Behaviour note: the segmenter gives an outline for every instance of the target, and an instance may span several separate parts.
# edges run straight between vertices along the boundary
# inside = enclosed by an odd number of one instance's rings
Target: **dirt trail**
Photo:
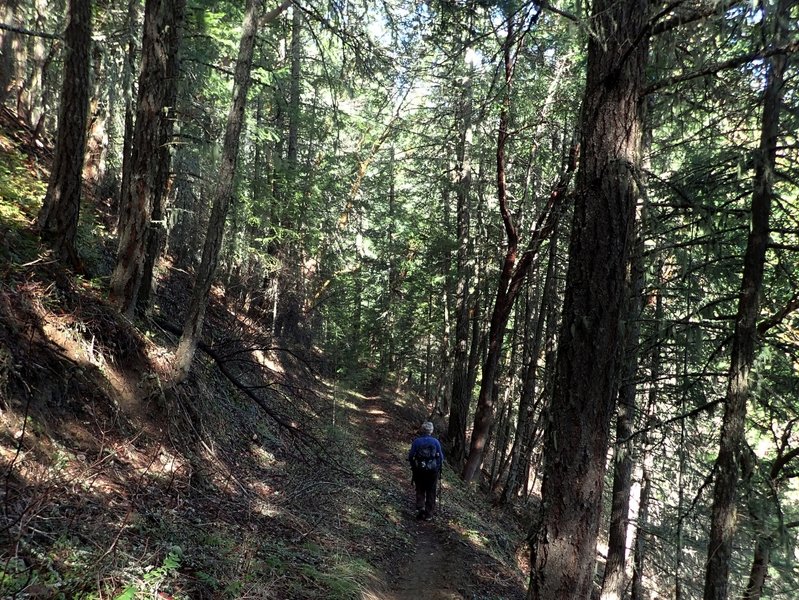
[[[520,598],[524,590],[506,588],[508,581],[500,583],[501,593],[476,593],[476,588],[483,587],[476,579],[478,572],[493,571],[493,559],[469,543],[450,523],[451,513],[447,506],[447,482],[443,486],[443,503],[432,522],[416,521],[413,494],[410,481],[410,472],[404,455],[398,453],[397,442],[401,442],[405,453],[413,437],[418,415],[410,408],[376,394],[363,401],[359,409],[353,416],[370,448],[375,470],[392,481],[398,501],[407,520],[406,526],[413,539],[413,546],[405,553],[391,557],[391,573],[387,574],[385,586],[364,595],[364,600],[475,600],[479,598]],[[491,573],[501,579],[499,573]]]
[[[458,590],[464,587],[463,575],[460,571],[464,564],[457,551],[453,552],[453,542],[443,539],[442,533],[428,523],[419,523],[413,556],[404,570],[404,576],[394,583],[392,591],[383,595],[384,600],[418,600],[422,598],[432,600],[459,600],[465,597]],[[454,564],[456,559],[461,564]]]

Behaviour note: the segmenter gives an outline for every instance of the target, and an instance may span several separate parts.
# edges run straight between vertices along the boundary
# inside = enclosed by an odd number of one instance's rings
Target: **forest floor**
[[[449,467],[445,467],[441,508],[432,522],[416,522],[406,452],[429,407],[415,394],[375,382],[368,368],[340,380],[320,350],[271,339],[258,322],[217,289],[209,302],[205,334],[218,358],[199,352],[188,382],[169,387],[169,361],[177,340],[162,322],[179,325],[191,288],[190,274],[164,266],[158,288],[157,319],[126,321],[108,304],[106,287],[113,256],[111,203],[87,191],[81,213],[81,251],[93,276],[78,277],[62,268],[40,244],[32,227],[46,186],[49,151],[19,128],[7,110],[0,115],[0,598],[106,600],[159,599],[397,600],[414,599],[521,600],[524,596],[526,547],[519,515],[493,507],[485,493],[465,485]],[[232,356],[223,374],[217,359]]]

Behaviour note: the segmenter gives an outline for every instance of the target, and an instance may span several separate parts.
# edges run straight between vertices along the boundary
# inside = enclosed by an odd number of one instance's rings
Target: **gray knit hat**
[[[421,427],[422,431],[423,431],[428,434],[432,434],[434,429],[434,426],[432,422],[426,421],[422,423]]]

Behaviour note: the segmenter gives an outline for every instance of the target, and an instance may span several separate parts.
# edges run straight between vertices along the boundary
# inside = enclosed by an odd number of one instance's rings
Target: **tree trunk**
[[[11,95],[14,82],[16,78],[16,71],[20,64],[24,65],[24,61],[19,61],[18,49],[22,43],[22,35],[8,30],[0,30],[0,105],[4,105],[6,101]],[[19,10],[20,0],[5,0],[0,6],[0,22],[11,25],[18,25],[17,14]]]
[[[760,600],[768,573],[768,567],[770,560],[771,545],[774,541],[768,536],[758,536],[755,547],[752,564],[748,581],[741,600]]]
[[[633,573],[631,587],[631,600],[644,600],[644,589],[643,582],[648,534],[645,529],[648,523],[649,505],[649,500],[651,493],[651,474],[650,455],[648,449],[643,461],[641,487],[639,501],[638,523],[633,548]]]
[[[130,171],[123,175],[119,220],[119,236],[117,262],[111,278],[109,298],[125,316],[132,317],[137,304],[141,286],[145,276],[145,261],[151,237],[160,235],[160,224],[151,222],[161,213],[166,190],[169,168],[179,65],[178,59],[186,0],[146,0],[145,7],[141,65],[138,83],[138,92],[135,127],[130,150]]]
[[[530,484],[530,473],[534,466],[537,472],[539,460],[533,461],[534,452],[538,451],[539,445],[536,440],[543,423],[548,423],[549,405],[554,385],[556,358],[557,335],[560,312],[558,302],[560,296],[557,283],[558,279],[557,251],[559,243],[558,226],[556,225],[549,247],[549,265],[555,265],[550,286],[546,292],[548,296],[544,340],[544,367],[541,405],[538,416],[534,424],[527,433],[524,446],[521,451],[522,461],[520,486],[526,502],[533,487]]]
[[[768,59],[766,86],[764,92],[760,145],[756,158],[755,176],[751,210],[751,225],[744,257],[744,266],[733,338],[719,453],[715,467],[716,471],[703,600],[726,600],[733,541],[737,527],[736,493],[740,474],[740,455],[745,443],[745,422],[749,389],[749,375],[754,362],[759,312],[759,298],[763,285],[765,258],[769,235],[769,221],[773,191],[781,102],[787,57],[783,54],[776,54]],[[776,47],[786,39],[788,15],[792,0],[780,0],[775,16],[772,44]]]
[[[90,83],[91,25],[91,0],[70,0],[68,7],[68,23],[65,33],[65,59],[57,137],[52,170],[44,202],[38,216],[38,225],[42,239],[52,247],[58,257],[79,271],[84,270],[75,246],[82,187],[82,173]]]
[[[225,131],[221,160],[210,219],[204,245],[201,263],[199,267],[182,334],[175,357],[176,370],[175,375],[177,381],[184,380],[188,375],[196,347],[201,335],[208,296],[216,269],[224,232],[226,217],[232,195],[241,134],[244,124],[244,116],[247,94],[251,82],[250,75],[258,23],[257,15],[259,3],[255,0],[247,0],[238,56],[235,69],[232,100]],[[291,4],[291,0],[287,0],[265,16],[264,22],[269,23]]]
[[[624,345],[625,355],[617,406],[613,481],[608,539],[608,551],[602,585],[601,600],[622,600],[627,583],[626,567],[627,561],[627,535],[628,531],[633,462],[631,436],[635,417],[637,388],[635,379],[638,368],[638,354],[641,313],[643,309],[644,265],[644,251],[642,234],[639,228],[635,254],[630,273],[630,294]]]
[[[469,288],[470,210],[469,199],[472,180],[471,159],[471,147],[473,135],[472,116],[472,68],[468,67],[464,76],[459,105],[459,136],[456,148],[456,175],[455,188],[457,203],[456,213],[457,231],[456,279],[455,290],[455,336],[453,352],[453,372],[452,398],[450,406],[448,435],[451,445],[449,453],[452,465],[460,466],[466,455],[466,429],[471,393],[468,378],[468,367],[469,313],[470,307]],[[465,59],[469,45],[465,43],[463,55]]]
[[[557,373],[544,452],[544,477],[539,521],[531,527],[531,579],[527,597],[533,600],[586,600],[592,595],[597,538],[599,529],[609,429],[618,382],[621,337],[619,325],[624,301],[626,268],[633,239],[644,107],[643,90],[648,44],[646,29],[648,0],[598,0],[593,4],[592,31],[588,47],[587,78],[582,110],[582,158],[578,176],[563,315],[557,363]]]
[[[46,96],[44,92],[45,72],[48,61],[48,51],[43,37],[37,36],[33,40],[33,50],[25,86],[24,99],[20,97],[19,109],[23,109],[17,114],[23,118],[31,129],[36,131],[47,108],[44,103]],[[35,0],[35,12],[34,29],[44,32],[47,28],[48,7],[46,0]],[[24,72],[24,64],[20,67]]]
[[[288,112],[289,122],[288,141],[287,148],[288,190],[293,193],[297,174],[298,160],[298,143],[300,112],[301,55],[302,11],[295,5],[292,10],[292,18],[290,50],[291,69]]]
[[[135,32],[139,23],[140,0],[128,0],[126,21],[127,29],[127,52],[123,66],[122,83],[122,95],[124,99],[124,126],[122,156],[122,176],[117,201],[117,210],[121,217],[122,196],[129,186],[131,165],[131,149],[134,130],[133,87],[133,76],[136,66],[137,44]]]
[[[631,586],[631,600],[644,600],[643,580],[648,536],[647,529],[648,523],[649,501],[651,490],[651,476],[653,461],[649,430],[656,424],[655,411],[659,394],[658,381],[661,375],[661,347],[663,336],[662,326],[664,315],[662,294],[658,291],[656,296],[654,322],[656,326],[652,353],[649,365],[649,386],[644,423],[645,432],[639,446],[643,449],[641,460],[641,484],[638,502],[638,515],[635,536],[633,546],[633,572]],[[657,266],[658,290],[663,285],[663,265],[661,261]]]
[[[527,341],[531,346],[529,360],[524,372],[517,424],[511,455],[511,462],[506,482],[500,500],[500,504],[506,504],[518,494],[521,481],[521,465],[530,463],[525,458],[524,452],[529,449],[528,443],[535,419],[534,400],[536,396],[538,360],[543,340],[544,326],[549,309],[548,305],[554,283],[554,262],[556,258],[550,250],[539,310],[535,320],[536,324],[532,339]],[[553,234],[550,249],[555,246]]]

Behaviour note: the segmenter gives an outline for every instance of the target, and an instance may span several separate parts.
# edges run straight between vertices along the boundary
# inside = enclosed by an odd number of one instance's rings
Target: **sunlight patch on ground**
[[[268,451],[262,447],[253,443],[251,446],[251,452],[256,459],[262,464],[266,466],[274,465],[276,462],[276,458],[274,454]]]
[[[254,501],[252,508],[252,512],[257,514],[271,518],[275,518],[281,514],[281,511],[272,504],[268,502],[262,501]]]

